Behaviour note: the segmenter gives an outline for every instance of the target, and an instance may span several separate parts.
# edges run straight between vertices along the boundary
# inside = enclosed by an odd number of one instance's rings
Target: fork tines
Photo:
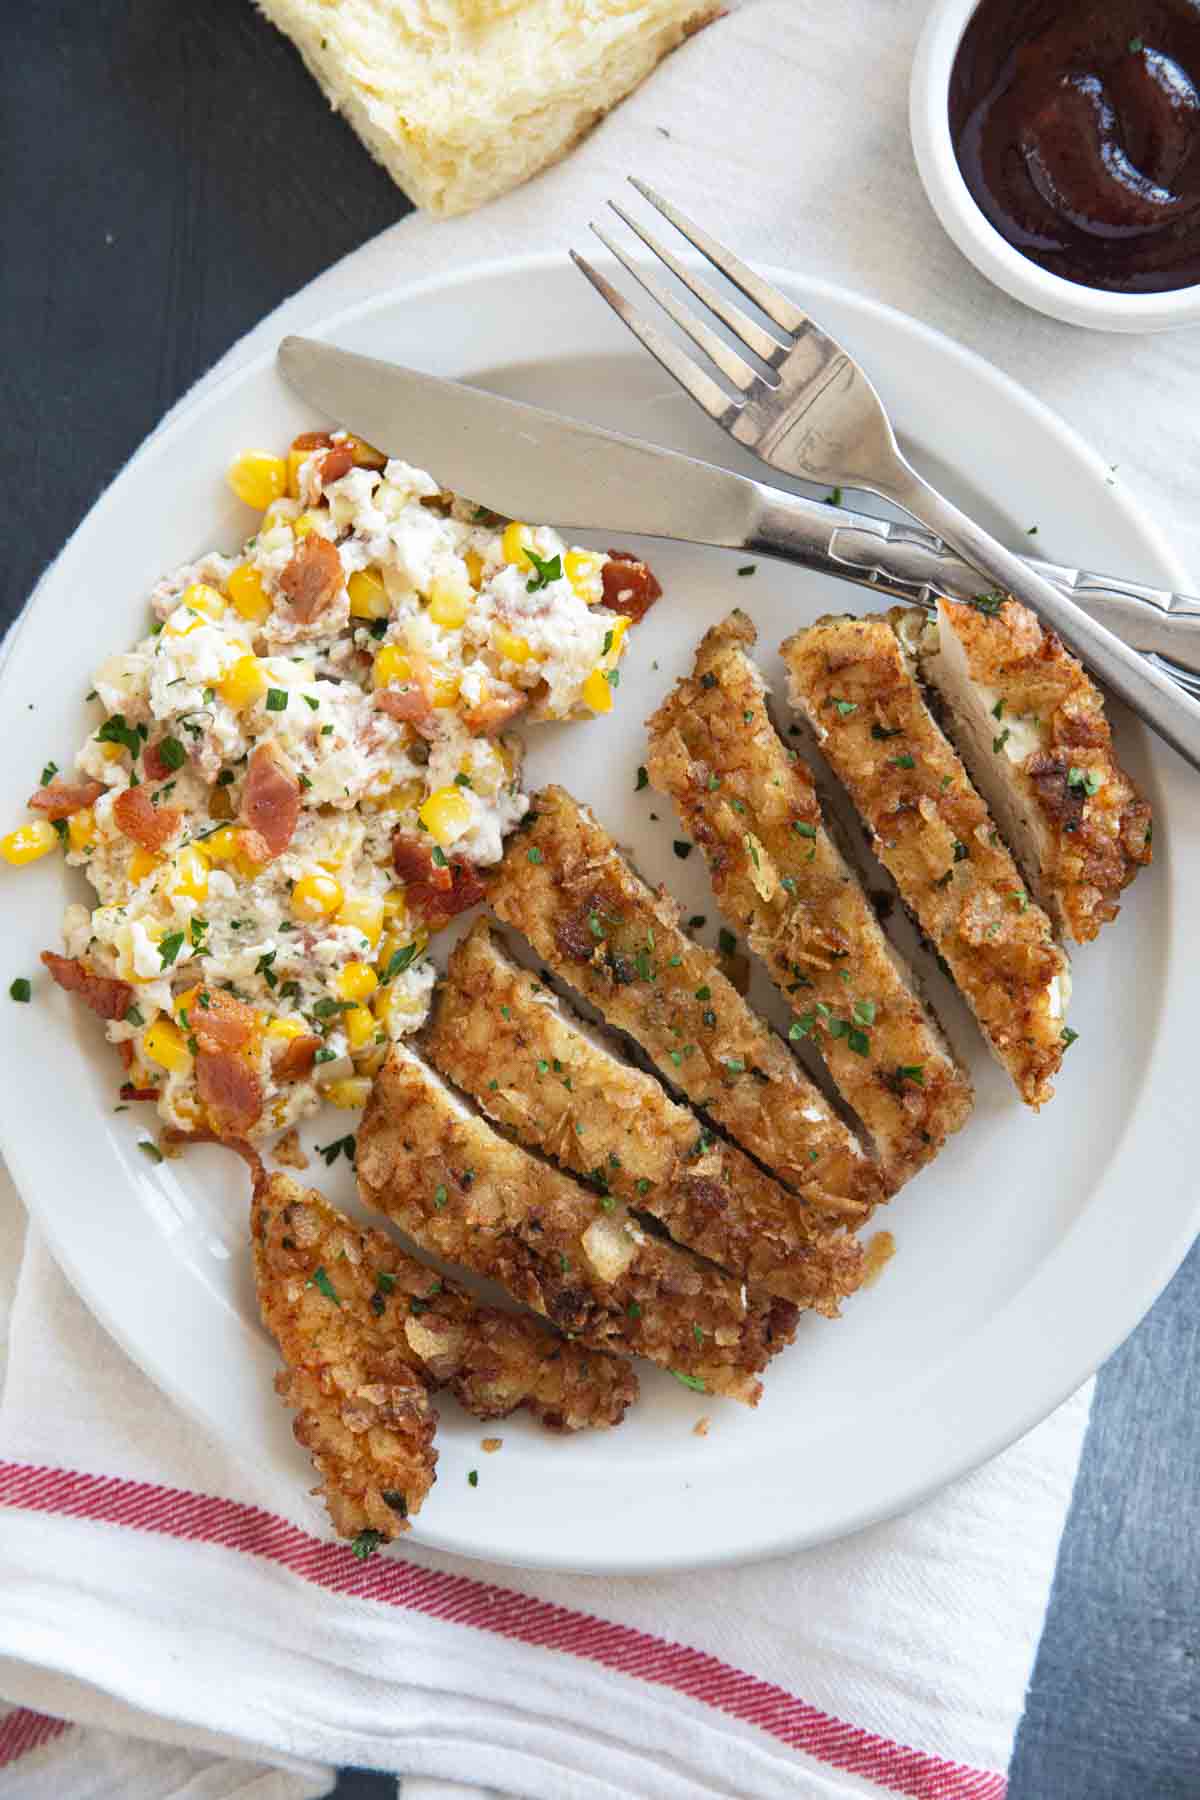
[[[605,276],[577,252],[570,252],[575,263],[630,330],[714,420],[727,426],[754,392],[774,386],[703,320],[694,315],[650,270],[642,266],[594,221],[590,228],[611,253],[736,389],[742,400],[732,399],[699,364],[637,312]],[[614,212],[678,280],[744,347],[774,371],[793,348],[794,338],[809,326],[807,315],[693,221],[641,181],[630,176],[631,186],[786,336],[782,342],[686,264],[616,202],[608,202]]]

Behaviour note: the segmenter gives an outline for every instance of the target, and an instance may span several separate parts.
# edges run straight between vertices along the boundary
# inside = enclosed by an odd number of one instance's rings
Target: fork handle
[[[1052,628],[1106,686],[1195,769],[1200,770],[1200,703],[1183,693],[1173,679],[1094,620],[1062,592],[940,494],[904,462],[892,487],[873,490],[911,514],[999,588],[1031,608],[1044,624]]]

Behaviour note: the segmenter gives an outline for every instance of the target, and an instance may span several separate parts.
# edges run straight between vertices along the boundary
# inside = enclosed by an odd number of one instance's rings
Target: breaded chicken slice
[[[701,1129],[690,1111],[674,1102],[654,1078],[622,1061],[598,1033],[563,1006],[536,978],[513,962],[487,921],[480,920],[452,954],[422,1046],[436,1067],[512,1135],[591,1183],[596,1190],[658,1219],[677,1241],[772,1293],[804,1306],[830,1310],[862,1280],[862,1251],[853,1238],[805,1210],[740,1151]]]
[[[721,912],[745,934],[751,950],[763,959],[797,1016],[789,1035],[815,1042],[843,1098],[866,1129],[892,1192],[934,1157],[970,1114],[973,1086],[918,992],[911,972],[884,936],[871,904],[828,830],[810,771],[780,739],[767,712],[765,683],[747,652],[757,636],[748,616],[738,610],[704,635],[691,676],[681,680],[649,722],[648,771],[654,787],[673,800],[688,833],[705,854]]]
[[[1023,605],[995,594],[968,605],[940,600],[936,621],[915,614],[912,623],[920,671],[944,705],[945,726],[1028,878],[1029,886],[1062,934],[1082,944],[1118,915],[1120,893],[1152,858],[1152,811],[1117,761],[1101,694],[1075,657]]]
[[[1054,939],[1049,918],[1031,897],[995,825],[955,751],[928,709],[897,629],[907,616],[899,608],[890,616],[824,618],[783,644],[792,703],[807,717],[825,757],[852,797],[879,857],[973,1011],[986,1040],[1027,1104],[1039,1108],[1053,1093],[1051,1082],[1066,1049],[1065,1014],[1070,985],[1069,960]]]
[[[545,1425],[564,1430],[618,1424],[637,1393],[636,1377],[625,1362],[563,1341],[536,1320],[480,1305],[467,1293],[407,1255],[381,1232],[362,1229],[322,1197],[281,1174],[260,1175],[255,1184],[251,1226],[254,1272],[261,1316],[287,1364],[275,1382],[281,1397],[296,1413],[295,1436],[311,1451],[335,1529],[353,1539],[363,1532],[391,1540],[407,1528],[434,1480],[434,1413],[428,1398],[430,1387],[447,1388],[474,1417],[492,1421],[525,1406]]]
[[[488,897],[495,911],[526,938],[549,967],[586,997],[605,1019],[638,1042],[671,1086],[708,1112],[740,1145],[800,1195],[809,1207],[854,1221],[865,1217],[884,1195],[880,1172],[782,1043],[742,999],[711,954],[680,930],[678,909],[666,891],[654,892],[642,881],[592,814],[559,786],[542,789],[489,882]]]
[[[779,1299],[749,1295],[737,1280],[649,1233],[612,1196],[599,1196],[501,1136],[407,1048],[395,1043],[373,1089],[357,1138],[357,1171],[361,1196],[434,1254],[500,1282],[513,1296],[588,1346],[643,1356],[675,1373],[688,1387],[756,1403],[762,1388],[756,1376],[794,1333],[797,1308]]]

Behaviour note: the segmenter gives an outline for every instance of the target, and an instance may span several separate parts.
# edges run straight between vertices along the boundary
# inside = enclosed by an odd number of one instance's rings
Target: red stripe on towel
[[[899,1744],[827,1714],[776,1685],[725,1664],[712,1655],[625,1626],[466,1577],[422,1568],[391,1554],[359,1562],[344,1543],[320,1541],[287,1521],[246,1504],[141,1482],[0,1461],[0,1504],[210,1543],[269,1560],[319,1587],[484,1631],[534,1647],[556,1649],[697,1700],[831,1766],[916,1800],[1003,1800],[1008,1785],[1004,1774],[970,1767]],[[50,1719],[48,1736],[65,1727]]]
[[[0,1770],[66,1732],[70,1727],[68,1722],[25,1708],[17,1708],[0,1721]]]

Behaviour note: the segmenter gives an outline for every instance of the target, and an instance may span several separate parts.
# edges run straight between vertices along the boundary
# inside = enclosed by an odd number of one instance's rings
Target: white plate
[[[804,1320],[795,1345],[772,1367],[759,1411],[703,1400],[646,1371],[643,1401],[620,1430],[564,1443],[517,1419],[504,1424],[502,1453],[480,1457],[480,1426],[443,1406],[438,1482],[416,1527],[419,1540],[475,1556],[583,1570],[653,1569],[763,1556],[837,1535],[904,1508],[1002,1448],[1065,1398],[1134,1325],[1184,1256],[1198,1220],[1192,1173],[1200,1142],[1192,1072],[1200,970],[1180,936],[1200,880],[1200,834],[1187,829],[1182,765],[1122,719],[1120,749],[1158,809],[1157,862],[1132,890],[1119,925],[1077,956],[1072,1022],[1081,1033],[1044,1115],[1029,1114],[988,1059],[953,997],[943,1010],[979,1082],[978,1108],[969,1126],[878,1222],[894,1231],[898,1253],[879,1284],[849,1303],[841,1323]],[[96,1022],[42,976],[36,953],[54,944],[67,883],[50,858],[25,872],[5,871],[5,987],[15,974],[37,975],[33,1006],[0,1005],[0,1125],[11,1170],[71,1278],[120,1343],[168,1393],[257,1465],[277,1472],[300,1495],[311,1475],[272,1391],[274,1352],[256,1322],[245,1244],[246,1182],[240,1163],[213,1148],[155,1167],[134,1146],[155,1121],[147,1108],[114,1116],[116,1069]],[[265,360],[238,372],[148,443],[98,504],[46,580],[7,653],[0,699],[19,753],[5,756],[0,819],[19,819],[44,759],[66,762],[96,711],[82,702],[94,664],[144,630],[146,594],[158,574],[210,545],[234,549],[249,523],[221,477],[239,447],[281,445],[313,423]],[[863,357],[919,461],[961,501],[1016,541],[1036,522],[1039,549],[1177,586],[1185,575],[1098,460],[1047,410],[987,365],[912,321],[841,291],[775,271],[773,276]],[[461,376],[714,459],[749,465],[624,335],[562,259],[541,258],[425,284],[333,320],[327,334],[349,347]],[[670,807],[634,786],[645,716],[689,661],[699,633],[736,602],[754,615],[769,674],[782,636],[824,610],[864,605],[862,593],[774,564],[738,580],[746,556],[646,543],[667,595],[636,634],[614,714],[602,723],[531,731],[530,782],[563,779],[685,904],[718,922],[699,856],[677,860]],[[349,1172],[312,1172],[335,1198],[348,1198]],[[341,1113],[307,1133],[307,1142],[342,1134],[353,1122]],[[713,1419],[707,1438],[691,1430],[702,1413]],[[394,445],[420,463],[421,445]]]

